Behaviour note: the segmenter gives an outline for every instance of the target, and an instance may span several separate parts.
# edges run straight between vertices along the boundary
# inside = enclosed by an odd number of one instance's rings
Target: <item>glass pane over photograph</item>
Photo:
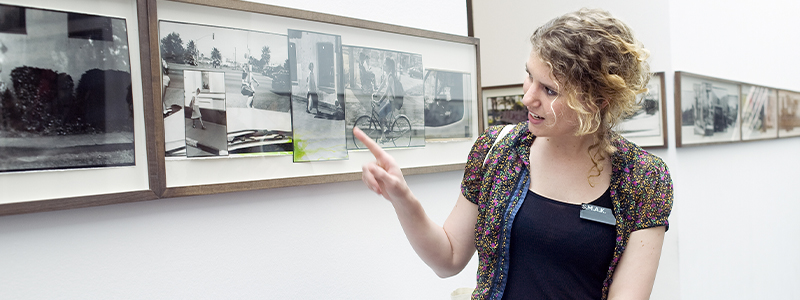
[[[361,142],[353,138],[352,131],[353,127],[358,127],[383,148],[396,148],[425,146],[424,124],[423,73],[422,55],[378,49],[350,46],[342,46],[343,54],[345,83],[347,149],[366,149]]]
[[[425,127],[425,134],[426,138],[438,139],[465,138],[471,137],[472,113],[471,109],[472,105],[471,81],[470,74],[432,69],[426,69],[424,77]]]
[[[162,100],[165,131],[165,152],[168,157],[220,156],[242,154],[285,154],[292,150],[292,138],[289,95],[290,91],[286,36],[248,30],[166,21],[159,21],[159,45],[163,77]],[[193,98],[197,99],[194,106],[190,106]],[[194,95],[199,87],[200,91],[199,97]]]
[[[762,139],[777,138],[778,134],[778,111],[777,107],[778,101],[778,97],[777,90],[768,88],[744,84],[741,90],[741,115],[742,121],[741,126],[742,140],[755,140]]]
[[[135,165],[134,144],[134,121],[131,71],[126,19],[97,15],[76,13],[0,4],[0,118],[0,172]]]
[[[344,86],[342,80],[343,70],[341,36],[289,29],[288,36],[289,61],[292,83],[292,102],[293,156],[295,162],[334,160],[348,159],[348,154],[346,146],[345,125]]]

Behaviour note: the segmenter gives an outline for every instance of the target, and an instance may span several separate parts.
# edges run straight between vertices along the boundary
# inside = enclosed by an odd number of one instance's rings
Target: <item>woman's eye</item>
[[[552,96],[557,96],[558,94],[557,92],[547,87],[545,87],[545,88],[547,95]]]

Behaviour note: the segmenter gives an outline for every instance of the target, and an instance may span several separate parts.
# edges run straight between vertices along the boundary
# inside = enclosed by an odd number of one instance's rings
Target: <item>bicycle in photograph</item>
[[[373,99],[377,96],[373,94],[371,105],[371,114],[359,116],[354,123],[354,127],[361,129],[364,133],[383,147],[408,147],[411,143],[412,130],[410,121],[408,117],[402,114],[395,115],[395,111],[394,107],[385,119],[392,120],[384,125],[380,120],[381,118],[379,115],[377,106],[378,102]],[[362,149],[366,149],[365,145],[356,139],[353,139],[356,148]]]

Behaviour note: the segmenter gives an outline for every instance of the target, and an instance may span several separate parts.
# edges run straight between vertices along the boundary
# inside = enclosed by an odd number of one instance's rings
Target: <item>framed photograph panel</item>
[[[0,191],[0,215],[80,207],[152,199],[157,197],[150,187],[155,185],[155,169],[149,168],[155,143],[148,122],[152,119],[149,95],[143,95],[143,89],[149,89],[149,64],[141,64],[150,60],[146,47],[140,47],[140,24],[147,28],[144,2],[132,0],[111,0],[100,3],[92,0],[9,0],[0,4],[3,19],[0,26]]]
[[[151,49],[158,53],[156,33],[160,23],[192,24],[206,28],[219,28],[283,36],[287,47],[282,50],[270,48],[271,61],[257,70],[256,65],[263,56],[259,45],[237,47],[235,55],[222,54],[222,62],[230,60],[240,63],[238,67],[214,68],[214,59],[202,46],[215,40],[217,36],[203,38],[208,32],[182,42],[186,50],[189,41],[197,39],[198,64],[211,72],[222,70],[227,83],[229,69],[242,68],[241,60],[249,61],[254,72],[235,70],[247,86],[246,73],[253,74],[262,86],[291,93],[290,109],[276,108],[276,112],[292,117],[288,133],[281,127],[259,129],[282,137],[294,146],[283,152],[238,155],[195,157],[183,155],[167,156],[163,150],[157,155],[163,175],[160,196],[168,197],[226,192],[359,179],[362,164],[373,159],[369,152],[352,147],[333,158],[320,153],[340,153],[352,139],[351,126],[346,125],[350,98],[354,88],[363,90],[362,72],[358,71],[357,49],[373,49],[367,66],[375,77],[373,90],[378,90],[385,81],[380,77],[392,75],[385,63],[388,56],[394,61],[394,74],[403,87],[404,103],[394,111],[408,116],[409,122],[385,133],[383,146],[394,145],[400,138],[394,138],[395,131],[410,134],[409,146],[387,147],[404,170],[404,174],[411,174],[463,169],[466,157],[482,125],[479,102],[471,99],[480,99],[478,65],[478,39],[268,5],[246,1],[148,0]],[[454,123],[458,130],[450,130],[459,138],[440,143],[426,143],[420,135],[429,132],[415,110],[425,106],[424,82],[427,71],[433,83],[438,83],[443,100],[461,104],[460,109],[450,108],[450,114],[460,116]],[[183,90],[183,128],[189,128],[192,124],[189,90]],[[168,124],[163,116],[169,108],[162,107],[155,111],[157,136],[165,136]],[[304,144],[303,140],[319,135],[320,128],[331,132],[322,135],[340,142]],[[152,57],[151,66],[160,66],[165,60],[172,70],[172,66],[162,52],[162,57]],[[226,104],[242,96],[229,96],[232,85],[225,83]],[[163,72],[153,67],[153,79],[163,85]],[[161,91],[153,91],[155,107],[162,106]],[[228,127],[234,122],[230,105],[226,105]],[[259,95],[258,84],[253,84],[257,108]],[[207,114],[201,101],[200,113],[204,122]],[[229,151],[232,130],[227,129]],[[207,93],[200,87],[200,99]],[[184,136],[184,144],[188,144],[189,137]],[[173,137],[179,144],[182,137]],[[199,120],[193,129],[201,127]],[[275,51],[287,51],[285,55]]]
[[[735,82],[683,72],[675,72],[676,143],[678,147],[692,145],[736,142],[741,141],[740,122],[740,85]]]
[[[782,90],[778,92],[779,105],[778,106],[779,111],[778,116],[778,134],[779,138],[800,136],[800,93]]]
[[[743,141],[767,139],[778,138],[778,92],[776,89],[746,84],[742,84],[741,87],[741,137]]]
[[[638,101],[640,109],[631,116],[622,121],[616,126],[615,130],[626,138],[632,141],[643,148],[667,148],[666,112],[665,107],[666,103],[665,78],[664,72],[658,72],[653,74],[647,86],[647,93],[640,95]]]

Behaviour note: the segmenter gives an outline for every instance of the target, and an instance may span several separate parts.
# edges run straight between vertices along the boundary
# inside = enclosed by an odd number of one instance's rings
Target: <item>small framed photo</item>
[[[743,141],[767,139],[773,139],[778,137],[778,93],[776,89],[746,84],[742,84],[741,93],[741,137]]]
[[[741,141],[740,122],[740,85],[736,82],[678,71],[675,75],[675,87],[676,143],[677,147],[707,144],[728,143]]]
[[[782,90],[778,92],[779,105],[778,106],[779,111],[778,114],[778,137],[782,138],[787,137],[795,137],[800,136],[800,93]]]
[[[666,102],[665,83],[665,76],[663,72],[654,73],[647,86],[648,92],[640,95],[638,101],[640,109],[632,115],[622,121],[615,127],[615,131],[643,148],[667,148],[666,112],[665,108]]]
[[[523,90],[521,83],[516,85],[508,85],[502,86],[484,87],[483,90],[484,124],[484,128],[496,125],[515,124],[521,122],[527,121],[527,110],[522,102]]]

